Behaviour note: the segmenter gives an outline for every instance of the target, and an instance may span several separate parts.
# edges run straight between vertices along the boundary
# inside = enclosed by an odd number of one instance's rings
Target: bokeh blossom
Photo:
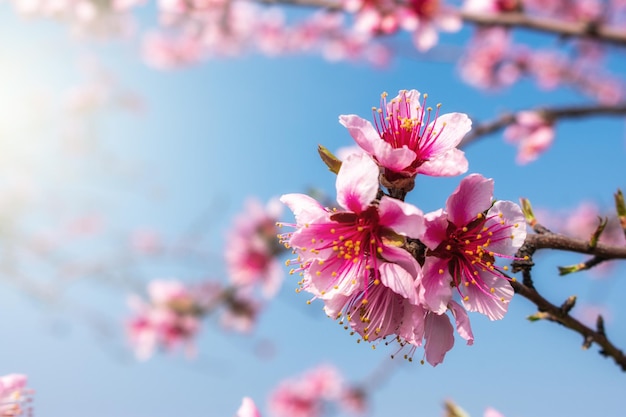
[[[515,115],[515,123],[507,127],[504,132],[505,139],[509,142],[518,146],[518,152],[516,160],[519,164],[526,164],[536,159],[552,145],[555,135],[553,124],[549,119],[537,112],[533,111],[521,111]]]
[[[261,413],[257,409],[256,405],[252,399],[248,397],[244,397],[235,417],[261,417]]]
[[[426,95],[421,105],[419,101],[420,94],[417,90],[402,91],[387,103],[387,93],[381,95],[381,108],[373,108],[374,124],[356,115],[343,115],[339,117],[340,123],[346,127],[356,143],[384,169],[385,178],[389,181],[393,181],[399,177],[414,177],[418,174],[437,176],[452,176],[464,173],[468,168],[468,163],[462,151],[456,148],[464,136],[471,128],[471,122],[467,115],[460,113],[439,114],[439,104],[434,115],[431,108],[426,106]]]
[[[27,376],[22,374],[10,374],[0,377],[0,416],[5,417],[14,417],[23,416],[31,410],[25,406],[31,401],[32,390],[27,388]]]
[[[478,174],[472,174],[462,180],[458,187],[447,200],[445,210],[441,209],[426,215],[426,231],[422,240],[429,249],[426,258],[422,283],[425,289],[424,299],[426,303],[433,312],[442,313],[447,309],[454,292],[458,292],[465,307],[470,311],[477,311],[488,316],[492,320],[501,319],[507,311],[509,302],[513,295],[513,290],[505,274],[508,267],[495,265],[497,258],[512,259],[517,250],[524,242],[526,235],[526,224],[522,211],[518,205],[509,201],[492,201],[494,182]]]
[[[261,286],[264,297],[271,298],[279,290],[283,280],[283,272],[281,263],[277,258],[285,249],[276,241],[277,228],[276,223],[282,213],[283,205],[277,200],[270,200],[265,207],[257,199],[249,199],[246,204],[245,210],[235,217],[233,227],[228,231],[225,249],[225,257],[229,278],[235,286],[249,287],[257,284]]]
[[[269,407],[273,415],[280,417],[320,417],[325,415],[325,411],[337,406],[348,411],[359,413],[366,411],[366,392],[346,382],[338,369],[328,364],[322,364],[297,376],[286,379],[280,382],[271,393],[269,399]]]
[[[218,286],[208,285],[195,289],[190,289],[181,282],[176,280],[154,280],[148,286],[148,302],[134,296],[129,299],[129,304],[135,315],[127,323],[127,330],[130,341],[134,348],[137,358],[144,360],[149,358],[155,349],[160,348],[169,351],[183,345],[190,356],[194,353],[194,346],[193,341],[200,329],[201,319],[206,309],[215,304],[217,299],[221,296],[221,290]]]

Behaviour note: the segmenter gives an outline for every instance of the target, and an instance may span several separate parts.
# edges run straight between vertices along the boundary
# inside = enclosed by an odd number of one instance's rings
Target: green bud
[[[342,165],[342,161],[332,154],[328,149],[321,145],[318,145],[318,152],[323,162],[324,162],[331,172],[337,174]]]

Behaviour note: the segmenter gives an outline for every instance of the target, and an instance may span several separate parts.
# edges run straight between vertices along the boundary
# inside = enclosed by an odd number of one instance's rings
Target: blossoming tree
[[[331,362],[341,362],[329,353],[326,362],[291,373],[272,387],[262,381],[267,397],[267,413],[242,382],[230,409],[239,417],[316,417],[337,414],[374,414],[373,402],[386,409],[377,392],[408,362],[424,363],[433,376],[454,359],[456,339],[473,346],[490,339],[474,325],[499,326],[518,300],[533,308],[528,320],[558,323],[551,331],[579,335],[584,349],[596,348],[620,372],[626,371],[625,341],[618,325],[605,324],[614,312],[602,306],[586,307],[573,294],[564,299],[552,292],[540,267],[548,251],[573,255],[552,274],[571,276],[588,271],[596,278],[616,273],[626,254],[626,204],[620,189],[620,163],[613,164],[616,179],[610,208],[583,201],[575,210],[553,211],[511,185],[502,201],[499,177],[514,163],[531,168],[569,139],[558,128],[569,121],[610,122],[625,116],[623,51],[626,44],[626,3],[622,0],[479,0],[453,1],[421,0],[247,0],[79,1],[11,0],[1,10],[24,17],[53,19],[96,52],[92,39],[130,40],[134,55],[156,70],[168,70],[163,77],[177,77],[193,64],[201,70],[215,59],[246,59],[251,53],[280,60],[290,55],[314,55],[329,61],[383,68],[406,63],[406,57],[455,65],[458,78],[475,90],[471,104],[457,95],[457,103],[432,105],[427,77],[405,74],[400,91],[383,92],[370,117],[359,116],[361,109],[344,109],[322,123],[339,126],[351,145],[340,150],[334,139],[318,136],[313,122],[278,149],[272,143],[301,108],[310,117],[316,106],[292,92],[276,107],[250,93],[232,94],[233,104],[202,112],[217,117],[201,127],[211,146],[190,156],[219,155],[225,162],[208,175],[186,180],[202,189],[223,187],[246,200],[225,221],[211,210],[208,221],[223,225],[223,233],[207,232],[219,249],[196,237],[200,225],[180,237],[168,230],[132,228],[115,223],[125,236],[124,247],[105,239],[104,215],[94,214],[74,218],[52,233],[50,227],[71,204],[48,205],[52,195],[64,203],[63,183],[73,175],[54,179],[44,193],[13,209],[5,203],[2,276],[46,305],[69,304],[70,282],[120,275],[113,285],[118,301],[127,292],[128,313],[117,305],[115,325],[133,357],[144,361],[164,352],[183,350],[191,361],[203,355],[202,337],[221,340],[221,331],[204,329],[216,318],[219,329],[248,335],[272,331],[264,327],[274,307],[278,302],[320,306],[312,321],[327,315],[319,335],[306,338],[315,351],[329,349],[330,322],[336,322],[361,344],[372,346],[378,367],[359,365],[352,370],[374,369],[365,376],[347,375]],[[98,72],[98,81],[70,93],[66,107],[72,123],[64,134],[69,151],[54,166],[70,167],[69,153],[92,168],[108,142],[90,143],[96,118],[103,109],[144,110],[138,98],[120,88],[109,74]],[[37,368],[0,371],[0,416],[33,415],[31,403]],[[503,143],[517,147],[512,159],[489,156],[489,173],[473,168],[472,147],[501,137]],[[4,143],[20,175],[1,180],[8,201],[15,203],[14,190],[35,177],[16,150]],[[281,169],[280,180],[271,181],[272,197],[257,199],[252,185],[272,166],[289,164],[287,157],[302,161],[303,167]],[[515,108],[487,107],[488,98],[507,90],[521,97]],[[259,362],[269,361],[280,344],[296,343],[296,337],[255,345]],[[307,173],[303,160],[313,160],[326,171],[334,191],[319,191],[321,176]],[[605,146],[607,129],[596,123],[581,152]],[[306,134],[320,146],[304,155],[289,148]],[[529,87],[556,94],[567,88],[564,100],[553,102],[523,92]],[[565,183],[556,164],[542,179],[517,178],[540,189],[549,176]],[[599,165],[585,155],[577,170],[592,179]],[[446,417],[468,416],[464,410],[448,398],[443,407]],[[314,187],[306,192],[282,186],[297,175]],[[77,314],[108,337],[110,333],[83,308]],[[226,134],[216,133],[211,124],[234,113]],[[244,110],[249,106],[271,125],[264,131]],[[191,126],[195,108],[184,101],[171,106],[181,108]],[[434,198],[437,181],[450,188],[447,197]],[[47,108],[50,126],[58,130],[62,118]],[[88,207],[102,207],[99,193],[91,191]],[[4,111],[10,121],[17,106],[11,96]],[[234,133],[251,124],[254,140]],[[18,140],[29,132],[5,130],[0,132]],[[41,151],[48,158],[60,148],[57,143]],[[573,153],[566,144],[559,148],[567,162]],[[98,253],[99,259],[82,262],[81,255]],[[271,152],[254,154],[255,141]],[[483,409],[495,400],[484,390]],[[501,413],[488,407],[484,416],[497,417]],[[293,286],[298,294],[285,294],[283,288]],[[55,278],[42,285],[33,277]],[[48,234],[32,232],[43,223]],[[160,136],[141,150],[159,145]],[[45,384],[35,384],[38,393],[47,391]],[[236,173],[248,169],[255,171],[240,178]],[[54,168],[43,171],[42,177],[53,176]],[[165,126],[153,135],[168,136]],[[602,410],[608,417],[621,411]],[[89,244],[76,236],[95,238]],[[150,172],[165,171],[163,164]],[[77,299],[89,298],[78,290]],[[238,355],[227,349],[229,359]]]

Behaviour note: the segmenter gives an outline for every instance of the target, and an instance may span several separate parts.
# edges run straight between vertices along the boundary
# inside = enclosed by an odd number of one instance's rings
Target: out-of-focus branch
[[[534,109],[524,110],[538,113],[547,120],[554,122],[562,119],[599,116],[626,116],[626,102],[613,105],[596,105],[556,107],[551,108],[541,107]],[[458,147],[463,147],[487,135],[499,132],[516,121],[516,116],[517,112],[513,113],[506,113],[493,120],[475,125],[470,133],[464,138]]]
[[[593,22],[568,22],[552,18],[530,16],[524,13],[506,13],[494,14],[474,13],[466,11],[459,11],[460,15],[465,22],[487,26],[497,26],[525,28],[541,32],[557,35],[564,37],[570,37],[592,39],[606,43],[622,46],[626,46],[626,31],[622,29],[613,28]]]

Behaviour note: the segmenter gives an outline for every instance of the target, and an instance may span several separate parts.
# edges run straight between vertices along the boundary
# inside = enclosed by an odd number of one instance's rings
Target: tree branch
[[[626,46],[626,31],[609,27],[593,22],[566,22],[558,19],[530,16],[524,13],[508,13],[492,14],[474,13],[466,11],[459,11],[460,15],[465,22],[481,25],[490,26],[502,26],[511,28],[514,27],[531,29],[536,31],[566,37],[592,39],[606,43],[621,46]]]
[[[614,105],[596,105],[570,106],[547,108],[549,107],[541,107],[534,109],[525,110],[539,113],[547,120],[554,122],[562,119],[586,117],[599,116],[626,116],[626,103],[619,103]],[[480,123],[473,127],[471,132],[460,143],[459,147],[464,147],[484,136],[495,133],[502,130],[516,121],[516,116],[517,112],[506,113],[491,121]]]
[[[551,303],[538,293],[536,289],[525,285],[517,281],[512,281],[511,284],[516,293],[531,301],[538,307],[539,313],[533,317],[536,319],[543,319],[556,322],[580,334],[583,338],[583,348],[587,349],[594,343],[601,347],[600,354],[606,357],[612,358],[619,367],[626,372],[626,356],[623,351],[617,348],[607,337],[604,330],[604,326],[602,316],[598,316],[596,330],[590,328],[571,316],[569,312],[574,306],[575,298],[571,297],[560,307]]]

